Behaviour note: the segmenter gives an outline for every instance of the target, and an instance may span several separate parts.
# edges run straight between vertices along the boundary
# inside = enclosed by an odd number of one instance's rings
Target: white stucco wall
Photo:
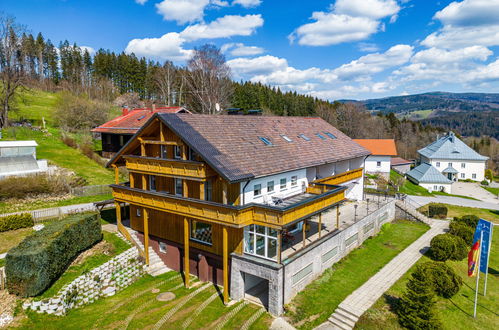
[[[427,183],[420,183],[419,185],[426,189],[430,192],[436,191],[440,191],[442,190],[441,187],[443,187],[444,191],[445,192],[451,194],[452,192],[452,184],[445,184]],[[436,186],[436,190],[435,188]]]
[[[431,159],[430,162],[435,168],[441,172],[446,169],[449,165],[449,163],[452,163],[452,167],[458,171],[457,178],[460,180],[470,179],[476,181],[480,181],[484,180],[485,168],[485,161],[477,161],[461,160],[435,159]],[[477,177],[472,177],[474,173]],[[464,167],[461,165],[464,164]]]
[[[368,156],[365,162],[365,171],[368,173],[389,173],[391,164],[390,162],[392,157],[388,156],[382,156],[370,155],[372,156]],[[380,166],[378,166],[378,162],[381,162]]]

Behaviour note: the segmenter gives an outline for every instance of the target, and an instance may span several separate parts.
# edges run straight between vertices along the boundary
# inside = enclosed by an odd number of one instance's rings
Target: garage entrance
[[[269,286],[269,281],[251,274],[243,273],[245,294],[245,299],[262,306],[268,310]]]

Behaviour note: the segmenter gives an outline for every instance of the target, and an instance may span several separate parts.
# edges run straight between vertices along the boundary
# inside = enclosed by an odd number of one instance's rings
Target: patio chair
[[[273,196],[272,197],[272,201],[275,206],[281,205],[283,203],[283,199],[279,197]]]

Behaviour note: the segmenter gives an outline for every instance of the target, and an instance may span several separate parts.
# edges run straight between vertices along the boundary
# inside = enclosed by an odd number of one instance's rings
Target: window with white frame
[[[381,161],[377,161],[376,165],[377,167],[381,167]]]
[[[476,174],[472,174],[472,179],[476,179]]]
[[[271,181],[267,182],[267,193],[271,193],[274,192],[274,181]]]
[[[438,186],[437,185],[433,185],[435,186],[433,187],[435,191],[438,190]]]
[[[159,251],[162,253],[167,253],[167,244],[164,242],[159,242]]]
[[[154,191],[156,191],[156,176],[153,175],[149,175],[149,190]]]
[[[212,197],[213,185],[211,180],[207,180],[205,184],[205,200],[208,201],[212,201]]]
[[[465,173],[462,173],[460,174],[461,178],[465,178]]]
[[[261,196],[262,193],[261,184],[257,184],[255,185],[254,186],[254,197],[258,197]]]
[[[296,187],[298,183],[297,183],[298,181],[297,176],[292,176],[291,179],[291,185],[292,187]]]
[[[281,180],[280,178],[280,189],[281,191],[286,189],[287,187],[287,180],[286,178],[282,178]]]
[[[440,162],[436,162],[436,167],[440,167]]]
[[[181,179],[175,178],[175,195],[179,196],[183,196],[183,180]]]
[[[204,244],[212,245],[212,225],[208,223],[202,222],[200,222],[196,220],[191,220],[190,227],[190,239]]]
[[[168,158],[167,153],[167,146],[165,145],[161,145],[160,148],[161,157],[162,159],[166,159]]]
[[[465,168],[466,164],[465,163],[461,163],[461,168]]]
[[[277,236],[277,230],[267,227],[256,225],[252,225],[244,227],[244,249],[245,253],[269,259],[276,260],[277,256],[277,247],[278,243]]]
[[[450,161],[448,164],[448,167],[452,167],[453,165],[452,161],[451,163]]]

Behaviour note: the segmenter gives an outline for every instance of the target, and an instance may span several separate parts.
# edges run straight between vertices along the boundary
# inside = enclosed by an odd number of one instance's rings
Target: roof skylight
[[[259,137],[259,138],[265,145],[269,145],[269,146],[273,145],[269,139],[264,137]]]
[[[316,135],[316,136],[323,140],[327,139],[322,135],[319,133],[318,133],[314,135]]]
[[[288,137],[285,135],[281,135],[281,136],[284,140],[288,142],[292,142],[292,140]]]
[[[306,141],[310,141],[310,138],[309,138],[303,134],[300,134],[299,137],[300,137]]]
[[[329,132],[325,132],[323,133],[332,139],[337,139],[337,137],[331,133]]]

